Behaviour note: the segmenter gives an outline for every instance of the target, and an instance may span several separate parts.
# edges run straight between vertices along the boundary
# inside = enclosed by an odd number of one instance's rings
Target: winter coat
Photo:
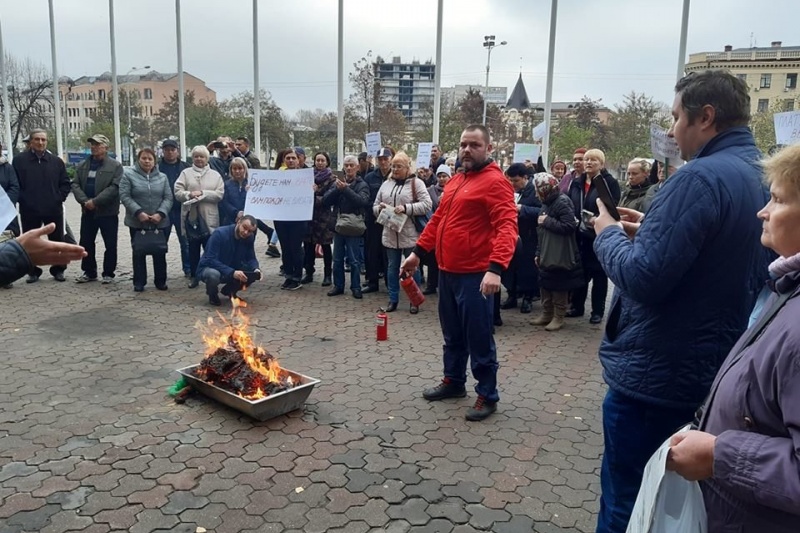
[[[571,182],[568,194],[573,204],[574,215],[579,222],[583,220],[581,210],[591,211],[596,217],[600,213],[596,203],[599,196],[593,181],[586,193],[585,187],[586,173],[577,177]],[[576,236],[581,257],[583,269],[597,270],[601,268],[593,249],[593,243],[596,236],[594,230],[579,223],[579,227]],[[606,169],[602,169],[600,173],[607,185],[614,204],[618,204],[621,196],[618,182]]]
[[[513,257],[518,237],[517,217],[512,187],[497,164],[489,159],[485,164],[464,173],[456,174],[446,185],[439,207],[421,235],[415,252],[421,256],[434,252],[440,270],[451,273],[478,273],[490,271],[499,275],[507,268]]]
[[[149,215],[161,214],[162,219],[158,225],[159,228],[167,227],[170,223],[168,216],[173,202],[173,194],[169,187],[168,178],[162,173],[155,169],[149,174],[145,173],[136,162],[135,167],[126,167],[119,186],[119,197],[126,210],[124,225],[133,228],[152,227],[152,224],[144,224],[137,219],[138,215],[142,212]]]
[[[96,209],[89,211],[83,210],[87,213],[92,213],[97,217],[111,216],[118,217],[120,202],[119,195],[119,184],[123,174],[122,164],[106,155],[96,172],[95,177],[95,194],[93,198],[88,197],[85,191],[90,170],[91,157],[86,159],[76,167],[74,178],[71,183],[71,189],[74,197],[81,206],[92,199]]]
[[[637,186],[628,187],[622,195],[618,205],[621,207],[632,209],[640,212],[644,212],[647,193],[652,186],[647,180],[644,183]]]
[[[209,166],[218,173],[222,178],[224,182],[230,179],[230,165],[234,157],[233,155],[227,159],[223,159],[218,157],[211,157],[208,162]]]
[[[768,274],[766,269],[768,253],[760,244],[763,223],[754,215],[767,203],[768,195],[761,179],[760,154],[747,127],[736,127],[721,132],[700,149],[695,159],[683,166],[666,181],[632,241],[617,225],[607,228],[595,240],[594,247],[601,264],[616,288],[599,353],[606,381],[613,390],[637,400],[674,409],[695,409],[702,402],[723,360],[746,327],[749,313]]]
[[[237,239],[235,235],[235,225],[225,225],[214,231],[208,241],[198,265],[198,276],[202,276],[203,269],[212,268],[220,272],[222,282],[226,283],[232,281],[234,271],[239,270],[250,272],[257,270],[259,266],[254,249],[255,233],[244,239]]]
[[[336,180],[335,176],[331,176],[331,178],[319,185],[314,195],[314,200],[313,217],[310,226],[310,234],[307,240],[313,244],[328,245],[332,244],[333,240],[333,235],[332,226],[335,226],[335,219],[330,206],[324,205],[323,200],[326,193],[335,188],[334,184]]]
[[[159,171],[167,176],[169,183],[170,191],[173,191],[173,197],[174,195],[174,186],[181,172],[191,166],[186,162],[180,159],[179,159],[174,163],[168,163],[162,158],[160,158],[158,164]],[[171,217],[176,218],[180,217],[181,202],[174,198],[171,213]]]
[[[666,182],[666,180],[652,185],[648,188],[647,192],[641,206],[642,207],[641,212],[646,213],[649,209],[656,195],[660,190]]]
[[[6,286],[12,283],[31,271],[34,267],[28,255],[21,245],[14,239],[0,243],[0,287]]]
[[[46,150],[40,158],[35,151],[31,150],[14,157],[12,164],[17,176],[20,185],[19,208],[23,217],[27,214],[34,216],[60,216],[63,212],[63,204],[70,192],[71,186],[63,160]]]
[[[19,199],[20,189],[18,178],[12,164],[4,161],[0,165],[0,186],[5,192],[12,204],[16,207]],[[20,229],[16,216],[5,229],[13,232],[17,237],[20,233]],[[1,233],[5,228],[0,228]]]
[[[428,193],[431,198],[432,206],[432,212],[435,212],[438,207],[440,203],[441,197],[445,189],[437,184],[435,184],[428,187]]]
[[[419,236],[414,224],[412,217],[418,215],[423,215],[431,210],[431,200],[423,181],[413,175],[401,181],[393,179],[386,180],[380,188],[373,205],[373,214],[377,217],[381,210],[380,203],[385,203],[392,209],[397,206],[405,206],[405,213],[409,216],[399,233],[385,226],[382,235],[382,243],[384,247],[391,249],[405,249],[414,247]],[[412,196],[412,181],[415,182],[416,194],[416,203]]]
[[[517,213],[519,238],[512,261],[507,271],[503,272],[503,284],[511,291],[515,290],[523,294],[530,293],[536,290],[538,286],[538,270],[534,261],[538,245],[538,238],[537,234],[538,218],[541,213],[542,205],[535,191],[533,180],[529,178],[527,186],[519,192],[519,203],[520,209]]]
[[[370,191],[370,205],[374,204],[378,192],[383,184],[388,180],[388,176],[383,175],[379,167],[376,167],[366,175],[363,179],[368,186]],[[375,217],[372,210],[367,210],[366,217],[367,221],[374,223],[375,221]]]
[[[715,382],[716,391],[700,429],[717,436],[714,448],[713,477],[701,483],[707,511],[709,532],[730,531],[745,533],[797,533],[800,520],[800,332],[796,320],[800,313],[800,272],[792,272],[775,281],[774,288],[781,294],[793,294],[753,343],[742,351],[739,358],[731,358],[739,350],[742,340],[734,347],[717,375]],[[765,311],[776,300],[777,294],[766,304]]]
[[[578,223],[574,215],[574,208],[569,197],[563,193],[553,194],[542,205],[541,214],[547,215],[543,223],[539,225],[537,231],[541,234],[548,232],[555,235],[564,240],[565,245],[569,245],[567,241],[572,240],[577,229]],[[563,292],[573,290],[582,286],[585,282],[581,266],[579,253],[576,249],[575,267],[571,270],[539,268],[539,284],[541,289],[557,292]],[[540,234],[539,245],[536,251],[536,257],[540,257],[542,236]]]
[[[241,182],[231,179],[224,182],[224,194],[219,206],[219,210],[221,214],[221,225],[235,224],[238,213],[244,211],[248,189],[248,178],[244,178]]]
[[[224,194],[224,183],[220,174],[208,166],[199,171],[193,166],[184,170],[180,175],[174,186],[175,197],[182,203],[181,216],[183,220],[188,215],[191,220],[195,220],[199,214],[203,219],[211,232],[220,225],[218,205]],[[192,191],[201,191],[202,195],[198,198],[199,202],[187,205],[186,203],[190,198]],[[185,236],[185,223],[181,227]]]
[[[323,199],[324,205],[332,209],[332,217],[334,224],[338,214],[364,214],[369,211],[371,204],[369,198],[370,194],[369,187],[362,178],[356,177],[347,187],[341,190],[334,186],[327,191]]]

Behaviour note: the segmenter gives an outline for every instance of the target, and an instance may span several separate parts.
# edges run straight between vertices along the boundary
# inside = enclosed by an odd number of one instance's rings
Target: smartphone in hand
[[[602,175],[598,174],[592,180],[599,197],[606,209],[616,221],[620,221],[621,219],[620,215],[612,198],[607,185]]]

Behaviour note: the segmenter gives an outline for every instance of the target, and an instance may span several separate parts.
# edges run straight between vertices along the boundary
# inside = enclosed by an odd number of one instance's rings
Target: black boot
[[[516,308],[517,306],[517,300],[516,296],[510,296],[510,295],[501,303],[500,308],[504,310]]]

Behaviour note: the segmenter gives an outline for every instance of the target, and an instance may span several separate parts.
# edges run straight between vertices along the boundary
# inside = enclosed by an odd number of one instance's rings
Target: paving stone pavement
[[[386,303],[387,293],[369,294],[361,302],[346,295],[328,299],[318,281],[295,292],[279,291],[278,260],[264,257],[265,236],[258,236],[257,248],[266,279],[246,292],[255,338],[277,354],[283,366],[320,379],[304,410],[260,423],[198,395],[178,406],[165,393],[177,377],[173,370],[199,361],[204,347],[194,325],[217,311],[207,305],[203,289],[188,290],[180,269],[176,237],[171,240],[169,292],[156,291],[151,282],[143,293],[132,292],[128,231],[121,225],[119,279],[111,285],[73,283],[80,267],[71,264],[64,284],[44,275],[38,284],[26,285],[22,279],[2,294],[0,409],[0,533],[85,531],[94,533],[170,531],[192,533],[199,527],[215,533],[284,531],[401,532],[587,532],[594,531],[599,498],[599,469],[602,446],[600,408],[604,387],[596,354],[601,331],[583,319],[571,319],[564,330],[551,334],[527,324],[530,316],[507,310],[497,334],[501,402],[497,414],[482,423],[467,423],[462,416],[475,397],[428,404],[419,393],[437,381],[441,372],[441,337],[433,295],[416,316],[408,314],[406,300],[390,317],[388,342],[375,341],[374,310]],[[68,199],[68,217],[75,232],[79,226],[76,204]]]

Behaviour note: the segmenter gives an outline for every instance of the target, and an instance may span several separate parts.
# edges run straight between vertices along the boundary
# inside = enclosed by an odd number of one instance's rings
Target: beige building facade
[[[726,69],[747,83],[750,89],[751,113],[767,112],[775,106],[780,111],[795,111],[800,93],[798,89],[800,81],[800,46],[784,47],[780,41],[775,41],[768,47],[759,47],[734,49],[730,46],[725,46],[722,52],[703,52],[691,54],[685,67],[686,72],[699,71],[710,69]]]
[[[64,120],[67,130],[71,133],[81,134],[90,130],[99,103],[109,100],[113,94],[111,73],[106,72],[98,76],[83,76],[74,80],[67,78],[61,78],[59,85]],[[152,119],[178,90],[178,73],[160,73],[156,71],[151,71],[145,74],[118,76],[118,88],[124,95],[129,91],[137,95],[145,118]],[[216,102],[216,93],[207,87],[204,81],[184,71],[184,88],[186,92],[194,92],[196,102],[207,101]],[[120,116],[124,131],[127,124],[128,111],[127,102],[124,97],[120,103]]]

